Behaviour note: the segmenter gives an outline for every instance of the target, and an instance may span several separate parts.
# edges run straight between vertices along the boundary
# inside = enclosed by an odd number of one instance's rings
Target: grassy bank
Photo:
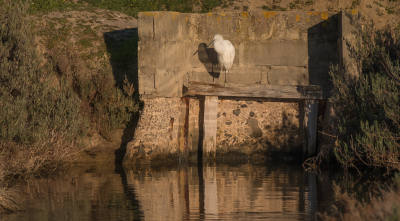
[[[56,169],[60,163],[72,158],[82,149],[80,142],[83,137],[95,133],[100,133],[104,138],[109,139],[113,130],[123,127],[125,123],[129,121],[138,108],[137,100],[134,94],[132,79],[126,79],[117,83],[112,69],[110,51],[127,46],[118,44],[110,48],[106,47],[103,36],[99,36],[87,26],[78,24],[74,26],[67,23],[57,26],[56,21],[61,23],[66,21],[57,17],[41,26],[28,19],[27,11],[29,6],[18,1],[5,0],[0,9],[0,105],[2,109],[0,117],[0,161],[6,162],[5,175],[10,177],[46,172]],[[115,61],[123,65],[127,63],[127,58],[131,62],[135,62],[137,51],[129,49],[129,54],[126,49],[114,53]],[[75,43],[71,42],[69,38],[80,35]],[[137,38],[128,44],[134,48]],[[92,47],[89,53],[87,47]],[[118,59],[119,55],[125,59]]]
[[[94,7],[122,12],[127,15],[132,16],[137,18],[138,13],[141,11],[173,11],[185,13],[192,12],[208,12],[218,6],[224,5],[227,6],[228,2],[234,0],[145,0],[147,1],[139,0],[121,0],[117,1],[107,0],[84,0],[78,1],[66,0],[33,0],[29,8],[29,13],[48,12],[56,10],[60,11],[77,10],[82,10],[80,9],[88,10],[88,6],[93,8]]]

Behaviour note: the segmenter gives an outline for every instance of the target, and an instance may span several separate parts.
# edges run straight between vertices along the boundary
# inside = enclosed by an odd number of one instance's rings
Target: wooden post
[[[189,98],[187,97],[182,97],[179,105],[180,113],[181,113],[179,117],[179,123],[178,142],[179,152],[180,158],[184,158],[186,159],[188,155],[188,134],[189,114]]]
[[[305,100],[304,121],[304,130],[303,149],[303,153],[307,153],[308,158],[309,157],[314,156],[316,153],[317,139],[317,127],[318,105],[318,101],[316,100]]]
[[[189,151],[190,161],[195,162],[197,162],[198,156],[198,150],[200,139],[200,117],[201,119],[204,117],[199,115],[203,112],[200,111],[200,103],[199,99],[191,98],[189,100],[189,116],[188,121],[189,119],[188,126],[188,147]]]
[[[217,117],[218,101],[218,97],[216,96],[205,96],[204,112],[203,139],[203,156],[205,159],[211,157],[215,157],[216,151],[216,146],[217,124]]]

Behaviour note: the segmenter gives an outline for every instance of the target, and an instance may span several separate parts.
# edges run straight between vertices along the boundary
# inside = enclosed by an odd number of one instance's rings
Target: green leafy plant
[[[333,79],[334,87],[332,101],[341,111],[341,119],[339,127],[340,131],[340,135],[334,148],[336,159],[345,166],[351,166],[364,165],[378,167],[385,167],[390,170],[393,169],[400,169],[399,155],[400,139],[400,66],[399,62],[400,50],[400,42],[399,33],[393,34],[391,30],[378,30],[374,31],[371,27],[368,31],[364,32],[362,49],[354,52],[353,54],[362,65],[362,71],[360,76],[357,80],[350,84],[343,76],[340,69],[337,67],[332,68],[330,73]]]

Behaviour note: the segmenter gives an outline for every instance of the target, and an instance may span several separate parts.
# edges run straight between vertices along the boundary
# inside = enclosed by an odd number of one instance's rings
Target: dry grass
[[[0,186],[0,213],[4,213],[20,210],[19,203],[20,205],[18,193],[12,188],[7,188],[5,187],[1,188]]]
[[[0,213],[6,213],[20,210],[20,195],[12,188],[7,187],[7,181],[17,178],[28,178],[51,174],[67,161],[71,161],[81,150],[77,144],[54,135],[52,137],[47,144],[37,144],[27,147],[23,147],[19,144],[8,142],[0,142],[0,148],[1,152],[0,157]]]
[[[0,180],[5,179],[26,177],[39,176],[51,173],[58,169],[65,162],[73,160],[78,153],[83,150],[79,146],[79,145],[59,136],[53,135],[49,141],[49,143],[32,145],[28,147],[23,147],[19,144],[12,143],[0,142],[0,149],[2,149],[2,153],[0,156],[0,161],[3,162],[2,173],[0,176]],[[25,150],[17,150],[22,147]]]
[[[5,213],[20,210],[19,203],[20,205],[18,193],[14,190],[16,189],[4,187],[4,183],[3,181],[6,175],[6,171],[4,169],[4,163],[5,162],[1,161],[0,166],[0,213]]]
[[[335,194],[340,206],[332,211],[337,211],[333,214],[326,214],[328,213],[321,214],[317,213],[318,220],[350,220],[354,221],[385,220],[389,221],[393,220],[400,220],[400,192],[398,188],[393,186],[385,190],[379,189],[371,198],[370,202],[359,202],[353,195],[349,196],[346,192],[342,194],[338,185],[335,185]]]

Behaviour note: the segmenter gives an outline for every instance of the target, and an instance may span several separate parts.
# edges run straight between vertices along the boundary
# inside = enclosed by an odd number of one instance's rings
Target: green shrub
[[[116,86],[112,69],[105,52],[104,41],[99,50],[99,56],[95,59],[102,59],[102,64],[100,68],[94,69],[80,59],[77,47],[87,48],[87,43],[82,41],[76,46],[68,41],[71,30],[68,25],[58,28],[47,26],[49,30],[42,40],[47,49],[44,57],[40,56],[34,41],[35,35],[30,24],[27,19],[27,6],[19,1],[5,0],[0,9],[0,154],[0,162],[6,162],[7,177],[24,174],[33,174],[55,168],[65,160],[70,160],[79,150],[77,142],[89,132],[99,132],[103,137],[111,139],[111,132],[124,126],[138,109],[137,101],[134,97],[134,89],[131,82],[125,80],[120,88]],[[138,52],[131,48],[131,53],[124,53],[134,62]],[[94,35],[89,33],[90,39],[96,40]],[[128,45],[134,47],[134,42]],[[58,38],[53,37],[59,33]]]
[[[33,41],[34,36],[25,16],[25,8],[21,3],[9,1],[5,1],[5,5],[0,10],[0,104],[1,108],[0,121],[0,141],[5,142],[14,142],[27,145],[46,141],[52,133],[61,134],[72,139],[83,136],[86,132],[88,128],[88,122],[86,118],[79,113],[81,102],[79,98],[68,85],[68,81],[63,78],[57,79],[58,84],[50,86],[56,78],[56,74],[52,69],[51,64],[43,64],[39,57]]]
[[[75,3],[71,0],[28,0],[30,1],[25,1],[29,3],[28,13],[32,14],[38,12],[62,11],[72,10],[76,10],[80,5]]]
[[[372,31],[371,27],[370,29],[364,32],[362,49],[352,54],[362,63],[362,71],[359,79],[352,83],[346,82],[338,68],[332,68],[330,73],[333,78],[334,87],[332,101],[340,110],[340,135],[334,148],[334,152],[337,160],[345,166],[351,166],[364,165],[378,167],[385,167],[389,169],[400,169],[399,164],[400,118],[400,66],[399,62],[400,50],[400,31],[394,32],[387,29]]]

